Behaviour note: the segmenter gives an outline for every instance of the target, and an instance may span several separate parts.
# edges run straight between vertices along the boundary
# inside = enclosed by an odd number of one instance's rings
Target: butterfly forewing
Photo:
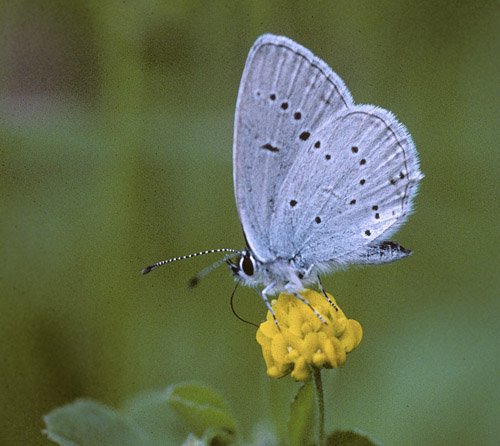
[[[312,136],[334,115],[348,109],[352,104],[351,95],[340,78],[322,61],[314,56],[309,50],[284,37],[265,35],[258,39],[250,51],[241,80],[236,110],[233,154],[235,193],[240,220],[249,246],[259,260],[266,261],[281,256],[280,246],[272,241],[272,234],[286,230],[285,221],[273,217],[281,203],[280,191],[284,188],[285,179],[290,180],[290,169],[311,146]],[[287,233],[287,239],[294,234]]]

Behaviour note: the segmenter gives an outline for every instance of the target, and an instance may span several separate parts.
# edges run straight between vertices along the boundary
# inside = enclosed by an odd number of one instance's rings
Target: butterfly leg
[[[319,319],[320,319],[323,324],[326,324],[326,320],[323,317],[317,310],[312,307],[310,303],[299,294],[290,287],[285,287],[289,293],[293,294],[294,296],[310,308]]]
[[[267,295],[270,291],[275,285],[276,284],[272,283],[267,286],[261,291],[260,292],[261,297],[263,300],[273,318],[276,325],[278,329],[280,329],[276,316],[269,300]]]
[[[321,291],[327,300],[333,307],[336,311],[338,311],[338,307],[335,304],[328,296],[321,282],[319,275],[317,277],[317,282]]]

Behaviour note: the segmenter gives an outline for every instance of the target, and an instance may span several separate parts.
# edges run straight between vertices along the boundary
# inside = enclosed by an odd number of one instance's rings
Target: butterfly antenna
[[[214,263],[205,268],[201,271],[188,282],[188,288],[192,288],[196,287],[201,279],[202,279],[216,269],[221,265],[236,255],[241,253],[238,251],[236,252],[231,252],[230,254],[226,254],[225,256]]]
[[[238,281],[231,295],[230,302],[231,309],[234,315],[241,321],[248,324],[258,328],[260,327],[256,324],[252,322],[246,320],[239,316],[236,311],[233,304],[235,293],[240,283],[239,281]]]
[[[146,274],[159,267],[168,263],[171,263],[180,260],[189,259],[198,256],[207,254],[216,253],[226,252],[236,254],[241,254],[241,252],[237,250],[231,249],[222,248],[220,249],[215,249],[204,251],[198,252],[191,254],[172,258],[164,260],[148,266],[142,270],[142,275]]]

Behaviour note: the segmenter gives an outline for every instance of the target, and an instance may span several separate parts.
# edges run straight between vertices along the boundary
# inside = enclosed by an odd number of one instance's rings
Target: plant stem
[[[318,406],[318,438],[320,446],[325,446],[325,417],[324,396],[322,382],[321,374],[321,370],[317,368],[313,367],[313,371],[314,379],[316,390]]]

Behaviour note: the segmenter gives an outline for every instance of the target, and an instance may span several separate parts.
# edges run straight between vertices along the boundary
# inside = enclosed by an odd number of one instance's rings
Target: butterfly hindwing
[[[410,212],[418,181],[421,177],[416,150],[409,134],[390,112],[371,105],[352,106],[331,118],[312,135],[307,150],[294,162],[276,198],[279,205],[271,221],[271,246],[286,258],[298,257],[307,265],[325,262],[341,265],[349,263],[362,263],[375,244],[384,241],[403,223]],[[285,227],[290,237],[282,237]]]

